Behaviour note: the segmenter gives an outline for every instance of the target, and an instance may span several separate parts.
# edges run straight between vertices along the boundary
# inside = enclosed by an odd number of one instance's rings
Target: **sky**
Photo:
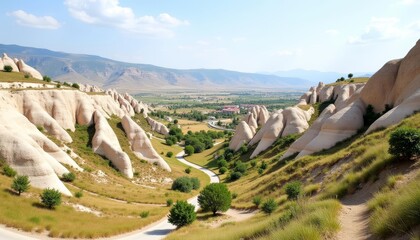
[[[3,4],[0,10],[0,20],[2,27],[0,34],[0,43],[50,49],[56,51],[96,55],[120,61],[150,64],[165,67],[183,69],[203,68],[226,69],[247,72],[272,72],[296,69],[343,72],[374,72],[389,60],[403,57],[420,37],[420,0],[305,0],[165,0],[47,0],[43,1],[23,0],[13,0]]]

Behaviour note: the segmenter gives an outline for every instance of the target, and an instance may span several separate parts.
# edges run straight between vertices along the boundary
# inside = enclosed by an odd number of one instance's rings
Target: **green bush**
[[[29,78],[31,76],[29,74],[25,74],[24,77],[25,78]]]
[[[228,170],[226,167],[222,167],[219,169],[219,173],[221,174],[225,174]]]
[[[194,147],[190,145],[186,146],[184,150],[186,151],[184,152],[188,155],[190,155],[194,154]]]
[[[234,172],[240,172],[241,174],[245,174],[247,170],[248,166],[247,164],[240,161],[236,161],[235,163]]]
[[[59,83],[57,83],[56,86],[56,88],[61,88],[61,84]]]
[[[410,158],[414,156],[420,156],[420,130],[414,128],[402,127],[404,128],[399,128],[392,132],[389,141],[390,146],[389,149],[389,153],[395,156],[400,157]]]
[[[140,213],[140,217],[143,218],[147,218],[149,215],[149,211],[143,211]]]
[[[171,199],[167,199],[166,202],[167,207],[169,207],[173,205],[173,200]]]
[[[19,195],[23,192],[27,191],[30,187],[30,182],[28,176],[17,176],[13,181],[11,188],[17,192],[18,192],[18,196]]]
[[[254,167],[258,164],[257,163],[256,160],[252,160],[251,162],[251,166]]]
[[[3,171],[6,176],[11,177],[15,177],[17,173],[15,170],[8,165],[6,165],[3,167]]]
[[[195,208],[194,205],[187,203],[189,202],[183,201],[177,201],[175,205],[171,208],[170,213],[168,217],[168,221],[179,228],[183,226],[191,224],[196,218]]]
[[[290,182],[285,185],[285,191],[287,195],[289,200],[296,200],[300,194],[302,190],[302,186],[301,182],[297,181],[292,181],[294,182]]]
[[[264,169],[260,168],[258,170],[258,174],[260,174],[261,175],[264,171]]]
[[[236,199],[238,195],[238,194],[234,192],[234,193],[231,194],[232,198],[232,199]]]
[[[258,208],[262,201],[262,197],[258,195],[254,197],[252,201],[254,205]]]
[[[74,173],[70,172],[68,173],[66,173],[62,175],[62,180],[66,182],[72,182],[74,181],[76,177]]]
[[[166,156],[170,158],[173,156],[173,152],[169,151],[170,152],[167,152]]]
[[[184,173],[190,174],[191,172],[191,168],[189,167],[184,170],[186,172]]]
[[[79,191],[75,193],[75,197],[78,198],[84,197],[83,196],[83,192],[81,191]]]
[[[45,75],[44,77],[43,75],[43,81],[50,82],[51,82],[51,78],[50,77]]]
[[[70,86],[77,89],[80,89],[80,86],[76,83],[74,83]]]
[[[198,190],[200,187],[200,180],[198,178],[194,177],[195,178],[190,178],[190,180],[192,184],[192,189],[194,190]]]
[[[181,192],[188,193],[193,189],[192,183],[190,179],[191,178],[185,177],[180,177],[176,179],[175,180],[173,183],[171,188],[172,190],[176,190]]]
[[[264,170],[268,167],[268,164],[266,162],[262,161],[261,164],[260,168]]]
[[[223,167],[227,167],[228,164],[226,160],[224,159],[220,159],[222,160],[218,160],[217,163],[218,167],[221,168]]]
[[[13,70],[12,66],[6,65],[3,67],[4,72],[12,72]]]
[[[232,198],[231,199],[231,194],[225,184],[221,183],[211,183],[204,188],[200,193],[198,197],[198,202],[203,211],[206,212],[211,211],[215,216],[218,210],[223,212],[227,211],[230,207]]]
[[[234,173],[231,173],[229,178],[232,182],[233,181],[240,179],[242,177],[242,173],[240,172],[233,172]]]
[[[245,144],[241,146],[240,149],[241,154],[244,154],[248,152],[248,148]]]
[[[41,201],[47,208],[52,209],[56,206],[60,205],[61,203],[61,194],[58,190],[54,189],[50,189],[48,188],[44,190],[40,196],[41,197]]]
[[[278,205],[275,201],[274,199],[270,198],[268,200],[264,202],[261,208],[266,214],[270,214],[276,210],[278,206]]]

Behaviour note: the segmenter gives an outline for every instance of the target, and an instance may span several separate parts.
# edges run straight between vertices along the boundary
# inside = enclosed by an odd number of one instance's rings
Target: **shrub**
[[[235,172],[231,173],[231,174],[229,178],[232,182],[233,181],[240,179],[242,177],[242,173],[240,172]]]
[[[47,208],[52,209],[60,204],[61,204],[61,193],[57,190],[48,188],[44,190],[40,196],[41,197],[41,201]]]
[[[168,217],[168,221],[179,228],[180,227],[191,224],[196,218],[195,208],[194,205],[187,203],[189,202],[183,201],[177,201],[175,205],[172,208]]]
[[[8,165],[6,165],[3,167],[3,171],[6,176],[11,177],[15,177],[17,173],[15,170]]]
[[[80,89],[80,86],[76,83],[74,83],[70,86],[77,89]]]
[[[83,192],[81,191],[79,191],[75,193],[75,197],[78,198],[84,197],[83,196]]]
[[[258,170],[258,174],[260,174],[261,175],[264,171],[264,169],[260,168]]]
[[[258,208],[262,201],[262,197],[258,195],[259,196],[255,196],[252,201],[254,205]]]
[[[245,174],[247,170],[248,165],[247,164],[240,161],[236,161],[235,164],[235,166],[234,171],[236,172],[240,172],[241,174]]]
[[[149,211],[143,211],[140,213],[140,217],[143,218],[147,218],[149,215]]]
[[[4,72],[12,72],[13,70],[12,66],[6,65],[3,67]]]
[[[244,154],[248,152],[248,148],[245,144],[241,146],[240,149],[241,154]]]
[[[285,185],[285,191],[287,195],[289,200],[296,200],[300,194],[302,189],[301,185],[302,186],[301,182],[297,181],[292,181],[294,182],[290,182]]]
[[[262,161],[261,164],[260,168],[264,170],[268,167],[268,164],[266,162]]]
[[[30,182],[28,176],[17,176],[13,181],[11,188],[17,192],[19,196],[22,192],[24,192],[28,190],[30,186]]]
[[[219,168],[226,167],[227,167],[228,164],[226,160],[224,159],[220,159],[222,160],[217,161],[217,164]]]
[[[231,196],[232,194],[232,199],[236,199],[238,195],[237,193],[232,193]]]
[[[270,198],[268,200],[264,202],[261,209],[267,214],[271,214],[273,212],[277,209],[278,205],[275,201],[274,199]]]
[[[45,75],[44,77],[43,75],[43,81],[50,82],[51,82],[51,78],[50,77]]]
[[[181,192],[190,193],[193,188],[192,182],[191,182],[190,178],[186,177],[180,177],[176,179],[175,180],[173,183],[171,188],[172,190],[176,190]]]
[[[72,182],[74,181],[76,177],[74,173],[70,172],[68,173],[66,173],[62,175],[62,180],[66,182]]]
[[[171,199],[167,199],[166,201],[166,205],[169,207],[173,205],[173,200]]]
[[[25,78],[29,78],[31,76],[29,74],[25,74],[24,77]]]
[[[174,119],[173,122],[174,124],[178,124],[178,120],[176,119]]]
[[[56,86],[56,88],[61,88],[61,84],[59,83],[57,83]]]
[[[184,170],[186,172],[184,173],[190,174],[191,172],[191,168],[189,167]]]
[[[186,154],[188,155],[192,155],[194,152],[194,147],[190,145],[189,145],[184,148],[186,149],[184,149]]]
[[[200,187],[200,181],[199,179],[194,177],[195,178],[190,178],[190,182],[191,180],[193,190],[198,190]]]
[[[174,143],[171,139],[167,138],[166,140],[166,144],[169,146],[175,145],[174,144]]]
[[[228,170],[226,167],[222,167],[219,169],[219,173],[221,174],[225,174]]]
[[[231,194],[224,183],[211,183],[204,188],[200,193],[198,197],[198,202],[200,206],[204,212],[211,211],[215,216],[217,211],[221,211],[223,212],[227,211],[230,207],[231,203]]]
[[[400,157],[410,158],[414,156],[420,156],[420,130],[414,128],[402,127],[404,128],[399,128],[393,132],[391,134],[389,141],[390,146],[389,149],[389,153],[395,156]]]
[[[254,167],[258,164],[257,163],[256,160],[252,160],[251,162],[251,166]]]
[[[170,158],[173,156],[173,152],[169,151],[170,152],[167,152],[166,156]]]

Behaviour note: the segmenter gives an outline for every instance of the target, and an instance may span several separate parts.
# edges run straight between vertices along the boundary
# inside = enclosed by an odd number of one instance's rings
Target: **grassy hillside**
[[[240,223],[231,223],[225,224],[218,229],[212,229],[202,226],[199,221],[188,227],[171,233],[168,239],[194,239],[199,236],[205,236],[204,239],[324,239],[333,236],[339,230],[338,217],[340,206],[338,199],[358,191],[365,191],[362,186],[378,185],[382,192],[375,196],[371,202],[371,230],[378,238],[403,232],[410,234],[411,229],[420,224],[419,211],[419,165],[416,161],[397,159],[388,153],[389,146],[388,141],[390,133],[398,127],[405,126],[420,128],[420,112],[394,126],[366,135],[360,134],[338,144],[331,149],[297,159],[278,160],[285,150],[281,148],[267,151],[257,158],[257,167],[248,166],[247,174],[235,182],[227,182],[230,191],[238,194],[232,205],[237,208],[255,208],[252,199],[256,196],[260,196],[264,199],[274,198],[280,207],[271,215],[259,213],[251,219]],[[285,192],[284,185],[293,180],[297,180],[303,183],[303,197],[297,201],[289,201]],[[402,174],[405,180],[404,184],[393,184],[400,187],[389,188],[390,183],[397,181],[390,176]],[[263,161],[269,165],[262,175],[258,173],[257,168]],[[408,174],[418,174],[416,178],[406,176]],[[386,182],[384,179],[391,178]],[[210,161],[207,165],[211,166]]]

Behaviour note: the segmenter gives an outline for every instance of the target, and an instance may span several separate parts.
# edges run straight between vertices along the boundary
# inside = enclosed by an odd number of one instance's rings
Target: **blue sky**
[[[0,43],[37,47],[66,52],[91,54],[128,62],[153,64],[159,66],[184,69],[199,68],[219,68],[249,72],[272,72],[299,68],[324,71],[353,72],[374,72],[390,59],[403,57],[420,37],[420,0],[354,0],[348,1],[326,0],[322,1],[244,0],[75,0],[52,1],[14,0],[2,5],[0,16],[2,27],[0,34]]]

